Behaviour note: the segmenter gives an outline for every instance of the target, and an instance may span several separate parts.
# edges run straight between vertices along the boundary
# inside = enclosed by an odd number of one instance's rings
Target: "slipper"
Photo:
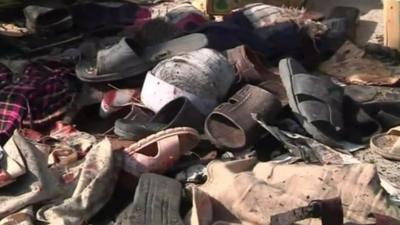
[[[165,172],[175,164],[181,155],[196,147],[200,140],[199,133],[194,129],[187,127],[180,127],[176,128],[168,129],[149,136],[130,146],[124,149],[124,170],[136,176],[146,172],[152,172],[161,174]]]
[[[132,39],[124,38],[117,44],[107,49],[100,50],[97,54],[97,59],[93,60],[84,60],[76,65],[76,72],[79,79],[86,82],[102,82],[120,80],[131,77],[137,76],[143,74],[149,70],[158,62],[164,59],[181,53],[193,51],[205,47],[208,41],[205,35],[201,34],[192,34],[181,37],[153,46],[146,47],[142,49],[140,56],[138,53],[140,49],[133,41]]]
[[[27,28],[19,27],[13,24],[0,24],[0,35],[2,35],[12,37],[21,37],[25,36],[28,32],[28,30]]]
[[[33,33],[45,33],[52,32],[56,33],[68,30],[72,28],[73,24],[72,17],[66,8],[51,8],[33,5],[24,8],[23,12],[26,19],[26,28]]]
[[[123,138],[131,140],[139,140],[147,136],[155,133],[164,129],[186,126],[184,127],[191,127],[197,130],[201,131],[204,123],[205,118],[192,104],[189,100],[183,97],[179,97],[166,105],[151,119],[147,122],[138,122],[134,120],[126,119],[120,119],[116,121],[114,128],[114,133]]]
[[[148,225],[183,225],[182,219],[180,216],[180,206],[182,195],[182,186],[178,181],[167,177],[149,173],[146,173],[141,176],[137,187],[135,191],[133,202],[119,215],[115,224],[116,225],[129,225],[133,224]]]
[[[309,75],[302,65],[292,58],[281,59],[279,66],[282,81],[287,93],[291,109],[306,131],[317,140],[332,147],[341,147],[340,143],[343,130],[342,107],[343,97],[343,89],[340,87],[334,84],[327,78],[310,74]]]
[[[212,143],[216,145],[219,148],[234,150],[242,150],[255,144],[256,142],[261,136],[265,132],[251,116],[251,113],[257,113],[268,122],[272,122],[281,109],[281,104],[277,98],[269,92],[261,88],[251,85],[246,85],[231,97],[227,102],[220,105],[207,117],[205,124],[205,132]]]
[[[399,126],[391,129],[386,133],[378,134],[372,137],[370,141],[370,145],[371,149],[375,151],[378,154],[387,159],[400,161],[400,128]]]
[[[94,61],[84,60],[78,63],[76,67],[76,73],[79,79],[85,82],[102,82],[118,80],[135,76],[145,73],[148,70],[152,68],[152,63],[144,61],[141,57],[137,55],[137,48],[131,39],[122,38],[119,43],[107,49],[102,49],[97,53],[97,57]]]

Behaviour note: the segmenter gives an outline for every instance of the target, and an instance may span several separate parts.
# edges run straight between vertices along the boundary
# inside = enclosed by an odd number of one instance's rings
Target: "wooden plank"
[[[384,0],[384,43],[386,46],[400,50],[400,1],[398,0]]]

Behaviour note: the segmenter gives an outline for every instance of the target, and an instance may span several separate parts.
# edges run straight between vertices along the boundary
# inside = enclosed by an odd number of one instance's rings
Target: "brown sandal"
[[[257,122],[252,118],[251,114],[254,113],[259,115],[267,122],[272,122],[275,117],[279,112],[281,108],[281,104],[275,96],[269,92],[261,88],[251,85],[246,85],[226,102],[218,106],[208,117],[205,124],[205,132],[213,144],[220,148],[235,150],[242,150],[255,144],[255,143],[264,132]]]

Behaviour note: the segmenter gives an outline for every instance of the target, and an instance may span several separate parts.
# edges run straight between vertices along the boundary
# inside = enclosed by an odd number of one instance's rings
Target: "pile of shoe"
[[[400,160],[400,90],[397,86],[400,78],[397,70],[399,51],[372,44],[362,48],[354,44],[360,11],[351,7],[336,7],[327,15],[295,7],[304,6],[304,1],[179,1],[131,0],[127,1],[70,1],[29,4],[19,2],[13,9],[19,13],[0,18],[0,45],[5,46],[0,59],[0,225],[21,224],[49,224],[72,225],[90,224],[141,225],[275,225],[308,224],[338,225],[351,224],[400,224],[400,211],[396,197],[400,196],[399,184],[383,181],[375,165],[355,158],[354,151],[370,151],[377,156],[390,160]]]

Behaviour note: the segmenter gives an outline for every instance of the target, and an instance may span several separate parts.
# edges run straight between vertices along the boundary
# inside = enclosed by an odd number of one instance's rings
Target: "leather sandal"
[[[255,113],[268,122],[273,122],[276,115],[280,112],[281,104],[277,98],[269,92],[261,88],[251,85],[246,85],[230,98],[227,102],[220,105],[210,114],[206,120],[205,127],[205,132],[212,143],[216,145],[218,148],[234,150],[242,150],[255,144],[264,132],[262,128],[258,124],[251,116],[251,113]]]

